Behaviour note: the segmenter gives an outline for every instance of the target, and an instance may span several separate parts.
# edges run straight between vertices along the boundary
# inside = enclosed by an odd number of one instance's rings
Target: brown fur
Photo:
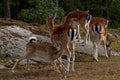
[[[97,52],[98,47],[103,40],[105,50],[105,54],[107,58],[110,53],[108,53],[109,49],[108,51],[108,47],[106,47],[107,41],[107,28],[104,26],[107,24],[104,24],[108,21],[106,19],[99,17],[101,18],[97,17],[95,17],[93,18],[92,19],[90,23],[90,31],[89,29],[90,33],[90,38],[93,44],[93,47],[95,51],[94,55],[94,59],[97,61],[98,61],[97,56],[98,58],[98,50]],[[99,26],[97,25],[101,26],[100,34],[99,32],[98,34],[94,33],[94,31],[92,29],[92,27],[97,26]]]
[[[68,38],[68,30],[70,29],[74,30],[74,27],[73,27],[68,23],[65,22],[65,23],[55,27],[54,26],[53,22],[54,24],[54,18],[53,17],[49,17],[45,20],[47,20],[46,23],[47,21],[46,25],[47,24],[51,31],[51,39],[54,45],[60,42],[62,45],[62,47],[65,51],[67,55],[67,56],[69,59],[67,64],[69,65],[70,64],[70,60],[69,62],[71,55],[74,56],[75,55],[74,50],[75,49],[73,49],[75,45],[74,44],[74,39],[72,43],[73,47],[72,45],[72,51],[74,52],[72,52],[68,49],[70,49],[69,46],[70,48],[69,44],[70,45]],[[67,70],[69,73],[69,66],[67,66]],[[70,21],[72,21],[71,19]],[[54,30],[51,30],[52,29]]]
[[[93,17],[91,21],[91,24],[95,23],[93,22],[95,21],[99,22],[103,25],[106,26],[104,25],[108,25],[108,20],[102,17]]]
[[[14,71],[14,70],[18,64],[20,62],[24,59],[27,59],[27,65],[26,63],[27,67],[27,70],[29,70],[29,65],[28,67],[29,59],[36,56],[40,57],[44,60],[51,63],[56,65],[56,63],[54,61],[59,58],[62,54],[63,50],[62,52],[62,49],[60,44],[60,49],[58,50],[55,46],[54,48],[53,44],[46,42],[42,42],[38,41],[40,42],[29,42],[26,46],[26,52],[24,56],[22,57],[24,58],[19,59],[15,64],[12,69],[13,73]],[[55,66],[55,67],[57,70],[59,69]]]
[[[89,33],[89,23],[87,22],[86,24],[86,20],[87,16],[90,16],[90,21],[92,17],[91,14],[90,14],[86,11],[74,10],[76,11],[73,11],[69,13],[68,13],[67,17],[64,18],[62,22],[62,24],[65,20],[65,23],[69,23],[72,18],[72,22],[74,23],[71,23],[74,27],[75,28],[77,29],[77,32],[78,42],[81,38],[80,32],[82,28],[83,32],[84,30],[85,35],[83,45],[85,45],[87,41]]]
[[[34,52],[32,53],[31,54],[32,55],[34,55],[35,52],[36,50],[42,51],[47,53],[44,53],[49,56],[55,55],[59,52],[56,47],[54,47],[51,43],[43,42],[31,42],[33,43],[28,43],[27,45],[27,49],[26,50],[30,52],[31,51],[32,52],[33,50]],[[29,55],[30,55],[30,54],[29,54]]]
[[[67,33],[69,29],[73,29],[72,30],[75,28],[67,23],[65,23],[55,27],[54,24],[54,17],[52,16],[50,17],[49,15],[46,20],[47,23],[45,24],[49,27],[52,41],[56,41],[54,40],[59,41],[63,41],[64,44],[65,38],[67,41],[67,35],[68,37]],[[66,42],[66,44],[67,44],[67,43]]]
[[[60,25],[60,26],[58,26],[54,29],[54,31],[52,32],[52,38],[53,40],[60,40],[60,41],[64,41],[64,36],[66,36],[66,38],[67,38],[67,33],[69,29],[74,29],[72,26],[68,25],[68,24]],[[63,38],[63,40],[62,39]],[[67,26],[67,27],[66,27]],[[67,40],[67,39],[66,40]]]
[[[97,36],[94,36],[94,32],[92,30],[93,25],[97,26],[98,25],[102,27],[101,31],[99,32],[102,34],[99,34],[99,40],[101,40],[102,36],[107,37],[107,30],[104,26],[104,25],[100,23],[102,22],[95,21],[93,22],[91,22],[90,25],[90,32],[91,40],[94,41],[94,39],[93,38]],[[99,42],[99,41],[98,40],[98,42]]]
[[[73,11],[69,13],[68,14],[66,20],[67,23],[67,20],[74,18],[76,18],[79,22],[80,26],[81,24],[81,28],[83,28],[86,32],[85,25],[85,20],[87,16],[89,16],[93,17],[86,11],[74,10],[76,11]]]

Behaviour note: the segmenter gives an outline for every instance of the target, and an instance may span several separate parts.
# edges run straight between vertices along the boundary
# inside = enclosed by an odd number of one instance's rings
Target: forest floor
[[[92,60],[92,56],[86,55],[87,54],[82,54],[76,53],[79,55],[76,57],[75,68],[75,72],[71,72],[66,74],[64,70],[65,69],[61,69],[61,73],[57,73],[57,72],[53,70],[52,66],[49,64],[40,64],[42,63],[36,64],[31,64],[30,66],[31,70],[30,71],[26,71],[25,69],[25,65],[19,65],[14,73],[11,72],[11,67],[14,65],[10,66],[9,65],[10,69],[1,69],[0,72],[0,80],[120,80],[120,56],[112,56],[111,58],[107,59],[103,56],[104,57],[100,56],[99,58],[99,62],[96,62]],[[11,60],[9,59],[11,58],[4,59],[6,58],[2,59],[4,58],[0,59],[0,62],[7,65],[7,61]]]

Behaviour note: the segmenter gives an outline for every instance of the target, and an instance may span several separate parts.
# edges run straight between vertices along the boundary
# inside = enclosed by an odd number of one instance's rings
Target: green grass
[[[112,38],[112,41],[111,48],[115,50],[120,52],[120,38]]]

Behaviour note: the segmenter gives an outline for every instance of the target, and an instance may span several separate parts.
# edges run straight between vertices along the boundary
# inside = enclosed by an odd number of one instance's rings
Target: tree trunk
[[[109,11],[108,6],[108,0],[102,0],[102,16],[106,18],[107,19],[109,19],[109,14],[108,16]]]
[[[10,5],[9,0],[2,0],[3,4],[4,16],[6,18],[11,18],[10,13]]]
[[[18,19],[19,7],[19,0],[16,0],[16,19]]]

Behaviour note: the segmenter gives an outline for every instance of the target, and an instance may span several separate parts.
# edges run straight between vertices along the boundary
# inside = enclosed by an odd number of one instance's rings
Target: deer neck
[[[54,28],[55,24],[54,26],[54,21],[50,21],[48,27],[49,25],[50,32],[53,32]]]

